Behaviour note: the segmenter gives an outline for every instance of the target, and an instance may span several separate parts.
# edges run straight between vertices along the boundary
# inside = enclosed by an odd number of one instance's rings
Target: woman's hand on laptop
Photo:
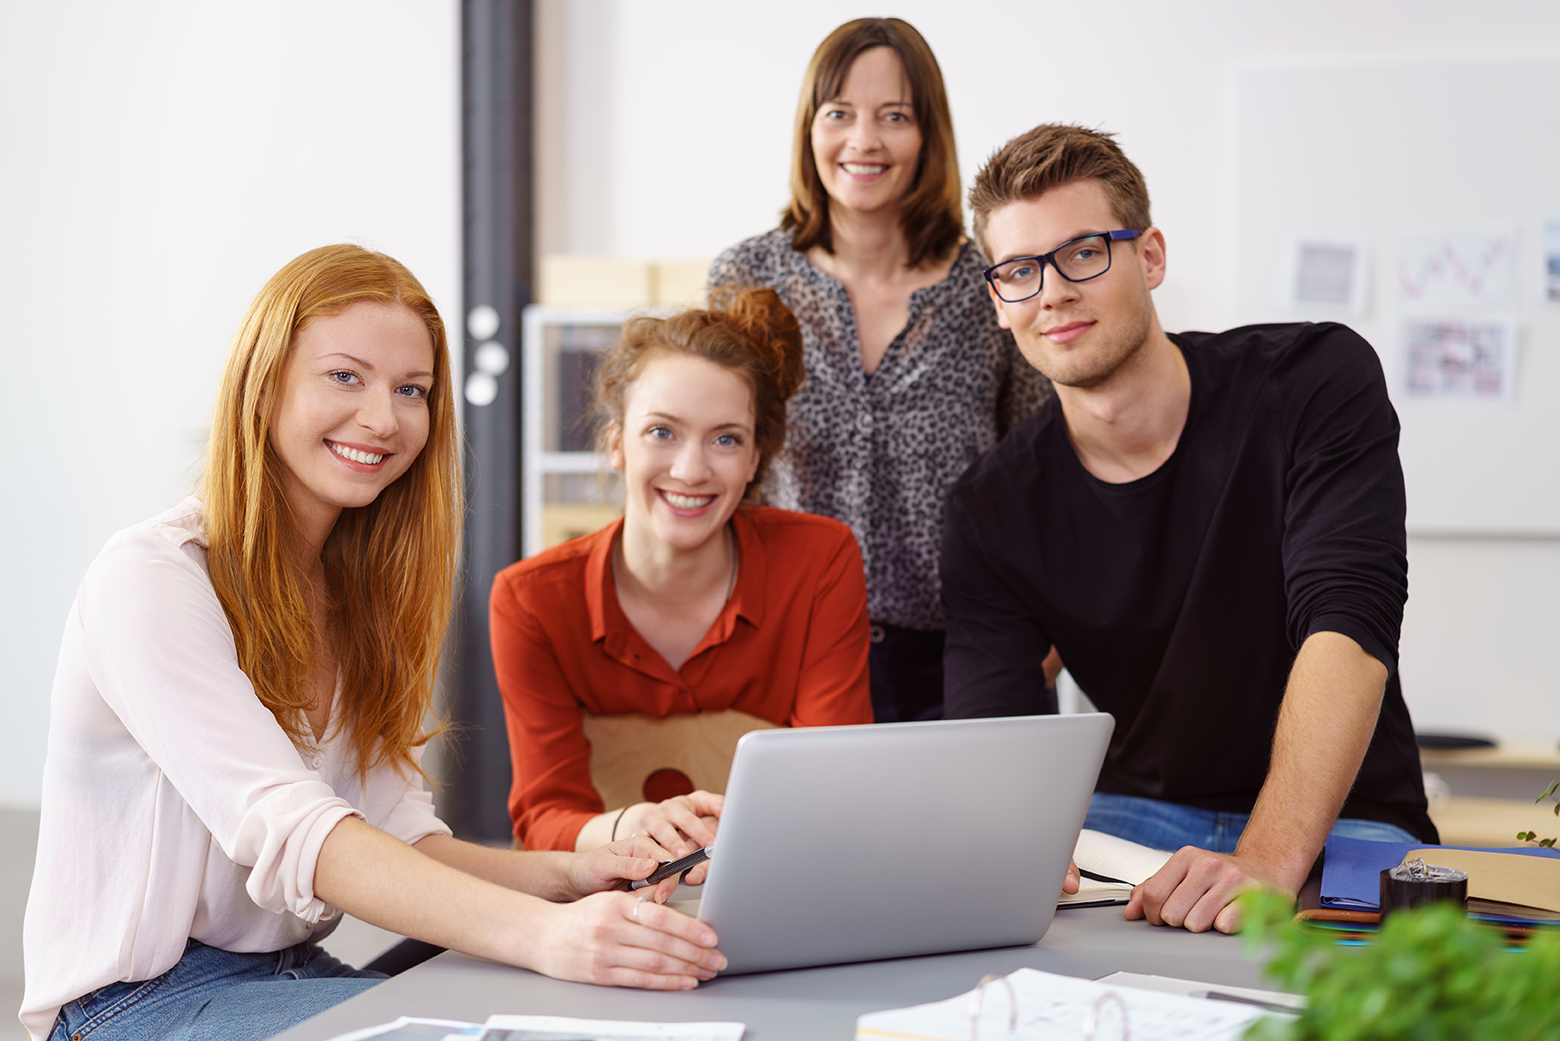
[[[671,853],[674,859],[715,842],[719,819],[724,803],[724,796],[700,790],[656,803],[641,803],[628,808],[619,827],[619,834],[637,835],[642,832]],[[693,885],[702,884],[709,866],[702,863],[687,873],[687,882]]]
[[[553,904],[540,925],[536,946],[540,955],[536,969],[556,978],[603,985],[665,990],[687,990],[716,975],[728,962],[716,948],[716,934],[706,924],[645,897],[646,890],[639,893],[601,892],[569,904]]]
[[[1081,888],[1081,876],[1075,860],[1070,860],[1068,870],[1063,883],[1062,890],[1064,894],[1076,894]]]

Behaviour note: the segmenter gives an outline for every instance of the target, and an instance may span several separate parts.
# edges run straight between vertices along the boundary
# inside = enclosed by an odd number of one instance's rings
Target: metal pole
[[[462,0],[463,76],[463,206],[464,298],[468,313],[450,325],[463,343],[465,385],[461,387],[466,437],[465,473],[468,502],[464,568],[455,624],[453,684],[446,711],[463,732],[444,759],[444,788],[438,798],[440,812],[459,837],[480,842],[506,842],[512,831],[506,807],[512,773],[502,709],[490,655],[487,607],[494,574],[520,557],[520,444],[522,391],[519,358],[522,309],[533,299],[532,128],[533,13],[531,0]]]

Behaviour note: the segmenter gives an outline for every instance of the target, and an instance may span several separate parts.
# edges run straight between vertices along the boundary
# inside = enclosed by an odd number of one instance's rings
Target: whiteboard
[[[1403,429],[1401,446],[1408,496],[1410,534],[1560,535],[1560,302],[1545,299],[1543,224],[1560,218],[1560,66],[1559,59],[1496,62],[1331,64],[1243,69],[1236,74],[1233,155],[1237,318],[1244,323],[1279,318],[1345,321],[1364,335],[1379,351]],[[1401,323],[1417,306],[1400,291],[1399,250],[1411,239],[1470,231],[1514,231],[1514,277],[1509,300],[1447,308],[1438,318],[1510,319],[1517,330],[1515,391],[1509,402],[1409,395]],[[1284,273],[1295,235],[1364,242],[1369,275],[1363,313],[1281,304]]]

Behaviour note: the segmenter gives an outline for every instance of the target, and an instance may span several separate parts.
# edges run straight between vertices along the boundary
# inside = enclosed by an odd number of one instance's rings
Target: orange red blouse
[[[862,558],[848,526],[816,515],[760,507],[739,509],[731,520],[739,552],[738,579],[726,606],[680,670],[674,670],[633,627],[620,608],[611,578],[610,555],[623,521],[511,565],[496,576],[490,603],[491,646],[504,703],[514,774],[509,806],[516,834],[528,849],[572,849],[580,828],[606,809],[589,776],[590,748],[582,729],[583,714],[645,713],[658,717],[704,710],[737,709],[781,725],[802,726],[868,723],[872,721],[867,665],[870,632]]]

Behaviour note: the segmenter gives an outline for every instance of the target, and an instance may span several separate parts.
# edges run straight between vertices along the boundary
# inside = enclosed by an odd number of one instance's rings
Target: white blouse
[[[38,852],[24,926],[25,994],[20,1018],[35,1040],[47,1037],[61,1005],[116,981],[146,980],[169,970],[183,955],[188,938],[233,952],[268,952],[327,935],[339,914],[312,891],[316,860],[326,836],[343,817],[354,815],[410,844],[430,834],[451,834],[434,813],[430,794],[391,766],[377,767],[360,788],[350,741],[332,725],[317,748],[296,747],[256,696],[238,662],[231,629],[206,571],[201,503],[193,497],[153,519],[114,535],[89,569],[68,616],[52,693]]]

